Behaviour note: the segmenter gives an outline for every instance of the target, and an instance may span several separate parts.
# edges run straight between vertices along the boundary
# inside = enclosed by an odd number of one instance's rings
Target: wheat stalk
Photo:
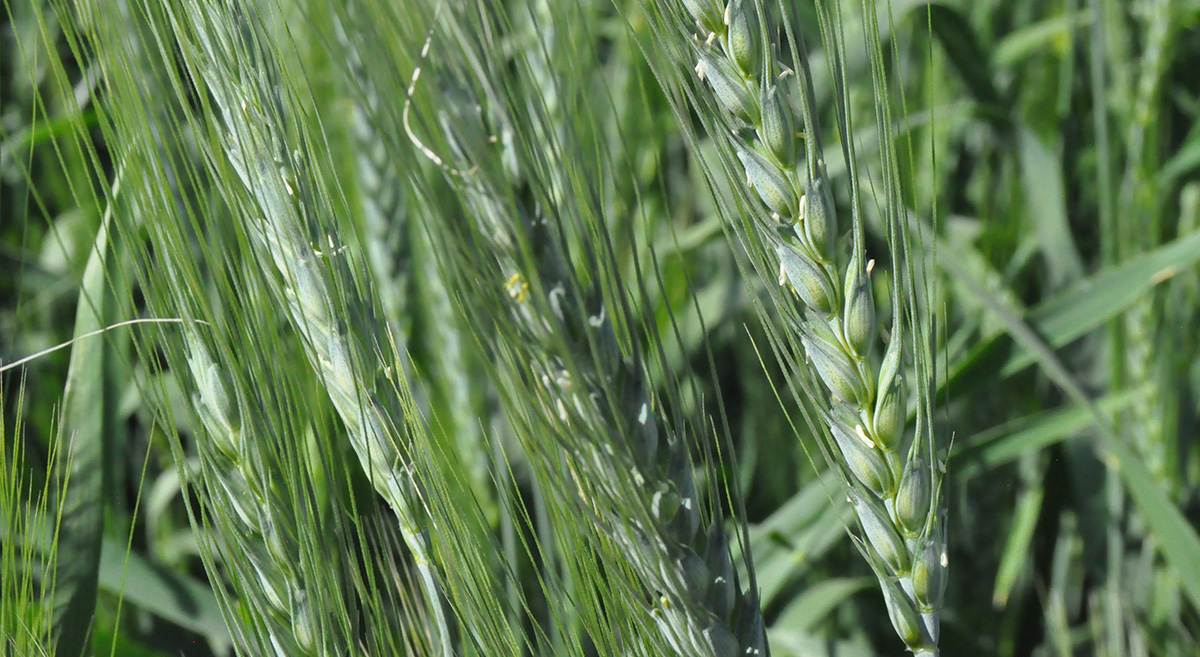
[[[787,327],[803,346],[806,362],[824,387],[817,400],[826,440],[822,448],[843,477],[864,539],[865,551],[880,581],[895,630],[912,652],[936,656],[940,607],[945,578],[944,513],[938,501],[941,471],[935,465],[919,429],[906,454],[902,446],[906,414],[906,381],[902,369],[903,325],[898,283],[894,289],[895,310],[890,338],[878,363],[873,357],[879,333],[870,277],[874,262],[866,257],[862,223],[855,211],[849,259],[840,265],[833,245],[838,224],[824,160],[807,63],[800,52],[798,71],[789,70],[772,56],[777,45],[763,36],[779,34],[778,26],[766,25],[754,0],[683,0],[699,31],[691,45],[697,75],[728,116],[713,138],[723,140],[735,152],[747,185],[759,196],[761,214],[747,222],[775,252],[780,281],[800,304]]]

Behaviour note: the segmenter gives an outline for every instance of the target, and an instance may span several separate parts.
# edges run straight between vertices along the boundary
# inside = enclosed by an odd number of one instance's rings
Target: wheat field
[[[1200,77],[1200,2],[1192,0],[945,2],[823,0],[0,0],[0,655],[574,657],[1189,656],[1200,654],[1200,340]]]

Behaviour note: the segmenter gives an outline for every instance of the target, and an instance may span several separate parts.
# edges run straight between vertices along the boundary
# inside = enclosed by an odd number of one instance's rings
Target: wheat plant
[[[1192,657],[1200,609],[1196,381],[1200,190],[1195,183],[1199,6],[1189,0],[910,2],[718,0],[122,0],[5,0],[0,16],[0,605],[0,653],[19,655],[432,655],[437,657],[834,656],[972,654]]]
[[[447,17],[433,26],[420,73],[441,89],[430,92],[431,117],[405,111],[405,126],[428,124],[449,148],[444,156],[433,153],[415,132],[406,133],[444,173],[462,204],[432,203],[428,219],[465,307],[478,335],[506,366],[497,385],[511,389],[512,406],[527,395],[539,411],[524,430],[523,441],[547,489],[555,491],[563,512],[591,518],[599,532],[589,542],[608,542],[609,559],[623,559],[638,583],[629,594],[645,600],[645,615],[654,619],[667,642],[648,651],[693,655],[767,654],[763,626],[755,595],[743,592],[731,560],[722,519],[702,512],[700,492],[693,478],[689,445],[711,435],[701,427],[674,426],[660,417],[662,403],[652,398],[638,343],[623,344],[617,335],[638,336],[629,308],[611,309],[607,298],[624,299],[623,284],[604,245],[593,246],[578,258],[593,275],[586,283],[577,276],[566,249],[572,230],[601,235],[606,226],[602,208],[596,205],[598,181],[588,180],[586,165],[566,158],[576,134],[552,122],[561,90],[532,73],[544,60],[513,58],[515,73],[496,81],[469,62],[501,60],[499,51],[474,52],[480,35],[497,29],[468,14],[447,8]],[[569,16],[553,16],[535,24],[565,41]],[[527,109],[504,97],[519,87],[544,104],[545,110]],[[753,587],[753,566],[747,565]]]
[[[929,318],[916,302],[902,296],[918,294],[921,281],[905,275],[908,227],[890,206],[885,211],[885,232],[892,254],[880,253],[895,273],[890,291],[893,316],[885,342],[880,329],[871,277],[876,261],[867,252],[859,189],[850,190],[850,232],[845,244],[826,163],[808,54],[787,21],[776,25],[758,1],[740,0],[724,3],[696,0],[659,3],[665,37],[677,40],[670,54],[693,66],[699,85],[691,92],[711,94],[712,101],[692,99],[706,126],[738,163],[710,175],[736,174],[755,195],[744,207],[745,218],[735,221],[738,237],[752,250],[761,249],[754,266],[771,266],[787,294],[778,300],[786,343],[803,347],[801,373],[820,381],[820,390],[805,381],[800,384],[814,407],[816,434],[825,438],[820,447],[834,469],[840,471],[862,533],[864,552],[876,572],[896,633],[915,654],[936,654],[946,566],[945,509],[940,501],[941,471],[929,416],[932,409],[927,344]],[[843,151],[855,186],[853,125],[848,114],[839,113]],[[817,9],[830,51],[839,51],[837,9]],[[906,441],[907,400],[916,386],[916,434]],[[905,372],[905,352],[917,351],[918,367],[911,377]],[[884,169],[884,186],[897,184],[892,169]],[[880,111],[880,127],[891,125],[891,113]],[[906,327],[916,324],[916,336],[905,344]],[[835,62],[834,84],[846,84],[837,75]],[[864,14],[874,17],[875,8],[865,7]],[[780,60],[790,53],[791,67]],[[896,199],[898,190],[885,190]]]

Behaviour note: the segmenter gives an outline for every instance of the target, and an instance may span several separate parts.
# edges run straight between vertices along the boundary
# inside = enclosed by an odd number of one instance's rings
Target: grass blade
[[[58,554],[54,578],[54,634],[57,654],[67,656],[81,655],[87,647],[96,602],[101,543],[104,529],[106,434],[112,430],[114,389],[107,384],[114,367],[108,361],[115,357],[109,339],[98,341],[81,341],[72,348],[64,399],[64,437],[66,441],[66,480],[63,487],[56,541]],[[108,221],[111,213],[107,212],[98,230],[83,278],[76,315],[75,336],[81,336],[106,326],[113,301],[105,280],[106,263],[109,252]]]
[[[1115,433],[1109,420],[1082,388],[1050,348],[1027,323],[998,305],[992,305],[993,309],[1008,326],[1013,338],[1032,353],[1052,381],[1070,397],[1074,403],[1091,415],[1105,452],[1101,456],[1109,466],[1121,476],[1126,488],[1158,543],[1157,547],[1176,572],[1180,587],[1196,609],[1200,609],[1200,538],[1193,527],[1157,483],[1141,457]],[[980,295],[990,304],[990,299],[980,291]]]

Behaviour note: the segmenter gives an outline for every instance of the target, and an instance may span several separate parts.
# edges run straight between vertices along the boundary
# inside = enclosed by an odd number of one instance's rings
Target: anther
[[[866,434],[862,425],[858,423],[855,427],[855,431],[857,435],[864,444],[869,448],[875,448],[875,444]]]

